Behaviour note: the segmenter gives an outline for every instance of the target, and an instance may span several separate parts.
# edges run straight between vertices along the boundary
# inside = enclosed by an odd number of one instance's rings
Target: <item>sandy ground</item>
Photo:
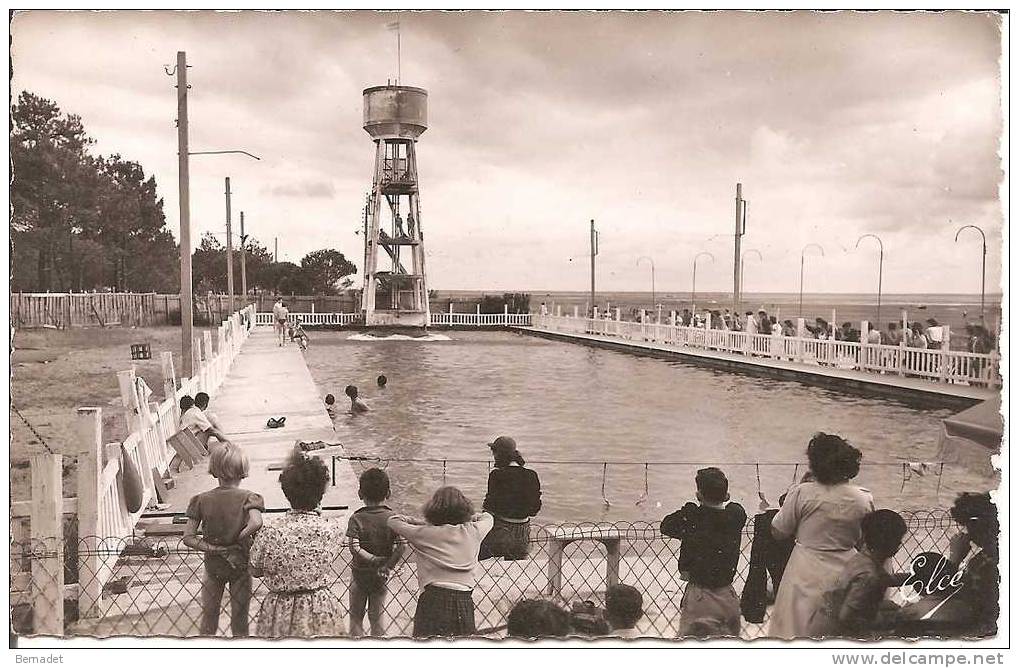
[[[82,328],[67,330],[37,329],[16,331],[11,362],[11,395],[13,403],[37,430],[53,450],[66,456],[64,468],[64,496],[75,495],[75,464],[72,458],[77,448],[73,433],[76,407],[98,406],[104,409],[104,442],[113,442],[125,436],[126,425],[119,399],[120,394],[116,373],[133,367],[153,389],[153,400],[162,400],[162,378],[159,354],[167,349],[174,352],[175,367],[180,374],[180,329],[176,327],[154,327],[150,328]],[[30,477],[27,457],[33,453],[43,451],[43,447],[15,413],[11,411],[10,479],[12,500],[28,499],[30,495]],[[153,359],[131,361],[130,350],[131,343],[150,343]]]

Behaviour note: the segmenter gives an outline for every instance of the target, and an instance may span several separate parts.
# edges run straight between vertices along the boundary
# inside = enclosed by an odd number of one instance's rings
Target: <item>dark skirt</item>
[[[480,547],[479,560],[495,557],[502,557],[507,560],[515,560],[526,559],[529,552],[530,530],[530,522],[516,523],[506,521],[496,516],[492,529],[485,537]]]
[[[470,636],[476,633],[475,610],[471,591],[463,591],[428,585],[419,593],[414,620],[413,637],[454,636]]]

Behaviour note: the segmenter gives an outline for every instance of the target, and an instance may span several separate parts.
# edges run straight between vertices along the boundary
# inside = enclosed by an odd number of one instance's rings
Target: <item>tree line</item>
[[[154,176],[146,174],[142,166],[117,154],[106,156],[92,154],[94,140],[87,135],[79,116],[63,112],[54,102],[25,91],[20,94],[11,112],[10,154],[13,172],[11,187],[11,290],[27,292],[108,290],[175,293],[179,291],[179,246],[168,228]],[[300,263],[274,262],[272,254],[252,236],[246,242],[246,272],[249,292],[257,290],[295,294],[336,294],[350,286],[356,266],[335,249],[323,249],[307,254]],[[213,234],[205,233],[192,257],[195,292],[226,292],[227,283],[226,250]],[[240,252],[234,252],[235,291],[240,294]]]

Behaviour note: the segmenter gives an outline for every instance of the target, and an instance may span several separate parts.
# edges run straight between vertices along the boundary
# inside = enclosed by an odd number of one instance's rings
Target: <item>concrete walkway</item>
[[[572,342],[621,351],[672,358],[713,367],[785,378],[841,390],[853,390],[902,398],[914,398],[939,404],[967,407],[999,395],[1000,390],[966,385],[934,382],[922,379],[789,361],[763,357],[754,357],[726,352],[664,343],[637,341],[602,335],[552,331],[534,327],[514,327],[515,331],[538,337]]]
[[[292,343],[280,348],[271,328],[260,327],[253,330],[223,383],[211,400],[210,410],[233,443],[245,450],[250,460],[250,475],[241,485],[264,496],[267,509],[284,509],[289,507],[278,483],[279,471],[269,469],[283,463],[297,440],[338,443],[335,431],[298,346]],[[175,486],[169,493],[170,512],[184,512],[192,495],[215,487],[216,481],[207,473],[207,463],[201,462],[193,470],[185,471],[174,477]],[[353,509],[358,507],[356,479],[348,461],[336,461],[336,485],[327,487],[323,506],[345,505]],[[284,428],[269,429],[266,425],[268,418],[286,416]],[[323,460],[332,471],[330,454],[321,454]],[[325,452],[342,454],[341,449],[331,449]]]

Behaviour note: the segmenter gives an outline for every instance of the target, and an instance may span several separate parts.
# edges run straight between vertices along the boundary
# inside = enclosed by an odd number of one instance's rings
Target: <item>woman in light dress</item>
[[[263,602],[256,621],[256,636],[268,638],[339,636],[344,634],[343,605],[329,587],[338,581],[338,570],[344,563],[340,560],[347,517],[324,518],[318,509],[330,476],[323,462],[295,449],[279,478],[281,487],[292,509],[272,523],[268,522],[256,535],[250,552],[249,568],[253,576],[263,578],[269,590]]]
[[[821,597],[849,559],[857,553],[856,547],[861,538],[861,519],[875,508],[869,491],[849,483],[858,474],[862,453],[839,436],[818,433],[810,441],[807,452],[812,480],[797,485],[789,491],[785,503],[772,521],[772,532],[779,539],[794,537],[796,544],[788,562],[772,611],[768,635],[783,638],[807,637],[809,618],[821,601]]]

